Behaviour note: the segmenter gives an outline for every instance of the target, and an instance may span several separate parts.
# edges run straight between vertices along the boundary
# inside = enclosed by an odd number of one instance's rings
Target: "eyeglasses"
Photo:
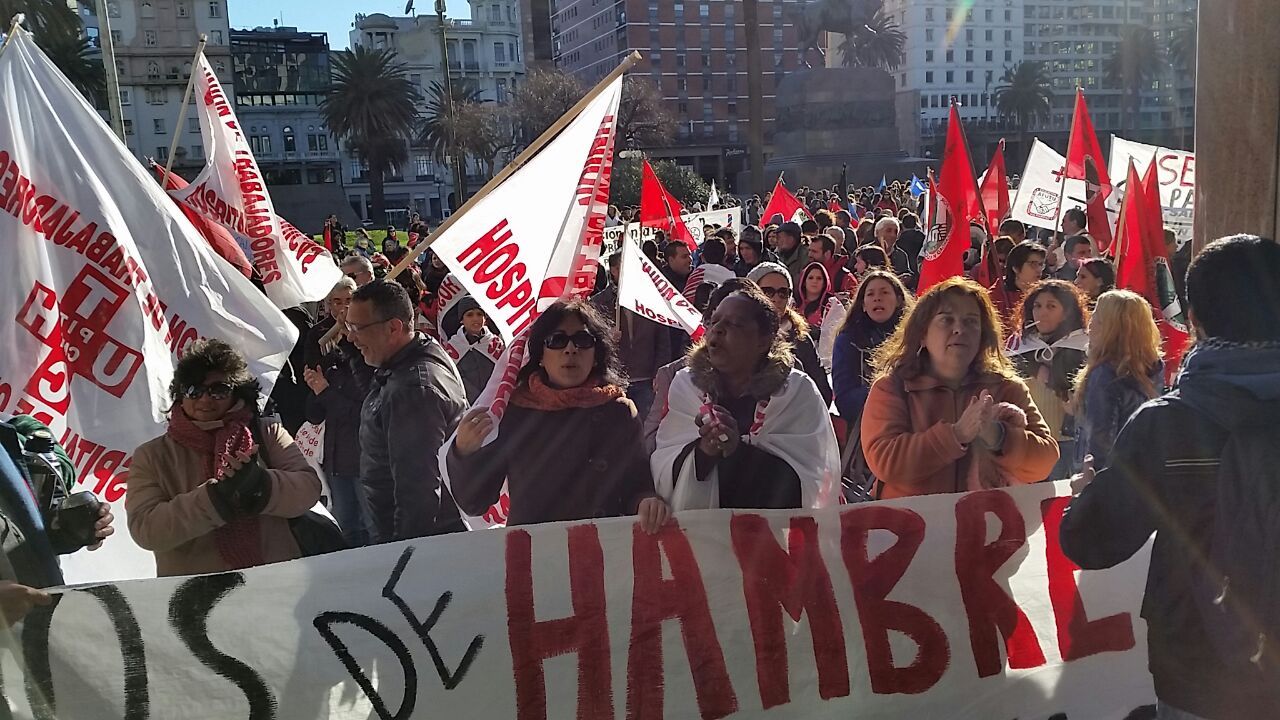
[[[386,318],[377,320],[362,324],[355,324],[348,322],[344,322],[344,328],[348,334],[356,334],[376,325],[388,322],[395,318]]]
[[[216,382],[209,385],[189,385],[183,391],[183,395],[186,399],[195,400],[207,395],[214,400],[223,400],[230,397],[234,389],[233,386],[225,382]]]
[[[544,346],[549,349],[560,350],[566,348],[571,341],[578,349],[588,349],[592,348],[596,345],[597,341],[596,337],[586,330],[582,330],[570,335],[560,331],[554,332],[543,341]]]
[[[785,297],[790,295],[791,290],[785,287],[769,288],[761,287],[761,291],[765,296],[770,298],[779,297]]]

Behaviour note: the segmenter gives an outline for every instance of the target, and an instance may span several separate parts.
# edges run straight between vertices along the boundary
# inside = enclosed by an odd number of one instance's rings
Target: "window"
[[[925,31],[925,36],[926,42],[934,42],[934,30],[928,27]]]
[[[925,71],[925,84],[932,84],[934,81],[934,75],[933,71]]]
[[[144,30],[144,44],[148,47],[155,47],[157,44],[157,34],[155,30]]]
[[[925,50],[925,62],[934,62],[934,50]]]
[[[1004,22],[1012,22],[1012,11],[1007,9],[1004,12]]]
[[[140,7],[140,17],[146,19],[154,18],[154,8],[150,2],[143,2]]]
[[[307,168],[307,184],[330,184],[336,182],[335,172],[333,168]]]
[[[193,133],[197,133],[201,132],[200,123],[199,118],[188,118],[187,120],[188,132]]]
[[[164,104],[167,102],[164,88],[150,88],[146,88],[146,100],[148,104]]]
[[[153,119],[153,132],[157,134],[163,134],[166,132],[165,123],[164,119],[158,118]]]
[[[505,65],[507,61],[506,56],[506,45],[500,42],[495,42],[493,46],[495,62],[499,65]]]
[[[208,4],[208,12],[210,18],[219,18],[222,16],[221,5],[221,0],[210,0]]]
[[[971,69],[965,72],[965,79],[966,83],[970,83],[974,82],[974,73]]]
[[[954,62],[954,51],[950,50],[945,51],[945,62],[950,63]]]
[[[677,77],[677,90],[683,92],[687,92],[687,79],[683,77]]]
[[[501,5],[491,5],[490,8],[490,18],[489,18],[491,22],[501,22]]]
[[[945,82],[948,84],[954,83],[954,71],[947,70],[945,74]]]
[[[966,37],[966,42],[970,44],[974,43],[974,31],[971,29],[966,29],[965,33]]]
[[[129,106],[132,104],[131,95],[131,89],[120,89],[120,104],[123,106]]]
[[[422,78],[421,74],[414,73],[409,76],[411,84],[415,87],[420,87],[422,84]]]
[[[505,103],[508,99],[508,93],[507,82],[505,78],[499,78],[496,80],[497,96],[498,103]]]
[[[925,9],[925,18],[926,22],[930,22],[934,21],[934,8],[930,7]]]
[[[984,12],[984,17],[986,22],[993,22],[993,10],[987,8]]]
[[[431,177],[434,173],[434,168],[432,160],[428,155],[422,154],[414,155],[414,165],[416,177],[421,178]]]
[[[223,45],[223,35],[222,31],[218,30],[213,30],[210,35],[212,43],[215,45]]]
[[[966,62],[970,62],[970,63],[974,61],[974,52],[971,50],[967,50],[965,53],[965,58]]]
[[[476,42],[472,40],[464,40],[463,45],[463,58],[467,67],[474,68],[478,66],[476,56]]]
[[[272,153],[271,144],[271,139],[269,135],[251,135],[249,138],[252,152],[256,155],[269,155]]]
[[[181,1],[176,4],[176,13],[177,17],[182,18],[190,17],[190,10],[186,3]]]
[[[309,152],[318,153],[328,152],[328,135],[321,133],[312,133],[308,135],[308,148]]]
[[[294,132],[291,126],[285,126],[283,129],[284,147],[284,151],[288,153],[296,152],[296,141]]]
[[[701,64],[703,68],[711,68],[711,59],[710,54],[704,52],[701,56]]]
[[[113,1],[107,4],[108,16],[112,18],[121,18],[119,2]]]
[[[1004,54],[1004,58],[1005,62],[1012,62],[1012,50],[1005,50]]]
[[[989,29],[985,31],[985,41],[989,42],[993,42],[993,31]]]
[[[686,55],[683,53],[677,53],[676,58],[676,66],[682,68],[686,66]]]
[[[1012,34],[1012,30],[1005,29],[1004,34],[1004,42],[1013,42]]]
[[[148,62],[147,67],[147,76],[149,80],[160,80],[160,67],[158,62],[153,60]]]
[[[709,6],[704,2],[699,4],[699,16],[702,18],[709,18]]]
[[[112,30],[110,33],[111,38],[113,43],[117,43],[121,42],[121,32],[118,30]]]
[[[195,160],[203,160],[204,158],[203,145],[198,144],[190,146],[190,156]]]

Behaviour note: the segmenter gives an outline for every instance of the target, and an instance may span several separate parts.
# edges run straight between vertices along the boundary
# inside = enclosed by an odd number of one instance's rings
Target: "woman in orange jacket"
[[[876,364],[880,374],[871,389],[862,418],[862,443],[868,465],[878,479],[878,497],[886,498],[965,491],[1034,482],[1046,478],[1058,459],[1058,445],[1008,359],[1004,355],[999,319],[985,290],[972,281],[956,277],[934,286],[920,299],[889,340],[877,351]]]

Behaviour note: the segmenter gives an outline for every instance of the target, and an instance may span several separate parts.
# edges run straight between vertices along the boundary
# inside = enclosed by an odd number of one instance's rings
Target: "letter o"
[[[476,282],[487,283],[494,279],[508,268],[518,255],[520,249],[513,243],[508,243],[501,246],[482,260],[474,275]]]

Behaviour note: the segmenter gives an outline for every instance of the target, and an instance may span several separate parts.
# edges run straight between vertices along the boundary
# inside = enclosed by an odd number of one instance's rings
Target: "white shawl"
[[[800,478],[803,508],[819,508],[837,505],[840,495],[840,455],[827,408],[812,380],[803,372],[792,369],[783,387],[757,410],[752,428],[744,428],[741,442],[760,448],[786,461]],[[650,458],[657,491],[674,511],[718,508],[718,467],[702,482],[697,481],[692,451],[681,464],[677,478],[673,465],[686,446],[701,439],[695,419],[703,410],[707,397],[694,383],[691,371],[686,368],[677,373],[670,387],[667,413],[659,426],[656,449]]]
[[[444,343],[444,347],[454,361],[458,362],[470,351],[480,352],[490,359],[495,364],[501,360],[505,347],[500,338],[492,333],[486,325],[482,330],[478,339],[474,344],[468,341],[464,328],[460,327],[454,335]]]

